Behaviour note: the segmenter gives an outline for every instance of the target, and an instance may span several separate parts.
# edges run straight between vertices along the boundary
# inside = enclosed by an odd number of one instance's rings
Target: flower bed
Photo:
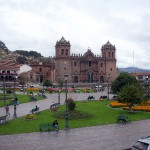
[[[129,107],[126,105],[128,104],[120,103],[118,101],[114,101],[110,103],[109,106],[115,108],[119,107],[123,107],[124,110],[129,110]],[[134,111],[150,111],[150,106],[146,105],[135,105],[137,106],[133,106],[132,109]]]
[[[39,92],[40,88],[27,88],[27,92],[34,91],[35,92]]]
[[[119,107],[123,107],[127,106],[127,104],[121,103],[117,101],[113,101],[108,105],[111,107],[115,108]]]
[[[133,106],[132,109],[134,111],[150,111],[150,106],[146,106],[142,105],[144,106],[140,105],[138,106]],[[129,107],[123,107],[124,110],[129,110]]]
[[[37,118],[35,114],[27,114],[25,117],[26,120],[32,120]]]

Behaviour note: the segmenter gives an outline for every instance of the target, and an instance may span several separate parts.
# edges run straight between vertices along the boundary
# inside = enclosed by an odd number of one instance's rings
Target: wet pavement
[[[116,124],[97,126],[81,128],[72,129],[68,130],[64,130],[49,132],[45,132],[39,133],[41,132],[22,134],[10,135],[0,136],[0,150],[123,150],[129,148],[137,139],[141,137],[146,136],[150,133],[150,120],[146,120],[142,121],[138,121],[126,124]]]

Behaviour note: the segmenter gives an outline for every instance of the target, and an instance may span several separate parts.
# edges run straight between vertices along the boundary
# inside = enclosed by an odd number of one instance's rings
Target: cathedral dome
[[[89,56],[94,57],[94,54],[92,53],[90,48],[88,48],[87,52],[84,53],[83,57],[88,57]]]

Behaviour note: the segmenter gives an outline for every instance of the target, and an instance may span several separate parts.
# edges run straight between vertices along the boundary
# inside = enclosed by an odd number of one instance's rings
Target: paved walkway
[[[150,132],[150,120],[145,120],[141,121],[133,122],[123,125],[124,124],[115,124],[99,126],[87,127],[83,128],[79,128],[67,130],[63,130],[51,132],[47,132],[39,133],[41,132],[23,134],[5,135],[0,136],[0,150],[123,150],[128,148],[139,138],[144,136],[148,136]],[[18,117],[26,115],[35,105],[39,105],[41,110],[48,109],[52,101],[57,102],[58,100],[58,95],[54,94],[50,95],[48,94],[48,98],[45,100],[35,102],[31,102],[26,104],[20,104],[17,109]],[[82,94],[74,94],[69,97],[71,97],[80,100],[86,99],[88,95]],[[65,98],[65,94],[61,94],[61,102],[63,105]],[[96,97],[99,97],[99,93],[92,94]],[[13,105],[10,109],[11,114],[13,113]],[[3,113],[3,108],[1,108],[0,113]],[[13,119],[11,115],[10,120]]]
[[[102,126],[98,126],[82,128],[71,129],[67,131],[63,130],[51,132],[47,132],[39,133],[40,132],[24,134],[10,135],[0,136],[0,150],[123,150],[128,148],[140,137],[149,135],[150,131],[150,120],[145,120],[143,121],[138,121],[123,125],[121,124],[114,124]]]

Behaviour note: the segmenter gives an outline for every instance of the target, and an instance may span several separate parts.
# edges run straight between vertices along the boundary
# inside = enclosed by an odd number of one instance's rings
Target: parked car
[[[138,140],[137,141],[132,147],[131,150],[150,150],[150,136],[146,137],[145,137]]]
[[[97,85],[96,87],[95,85],[95,90],[98,91],[103,91],[104,90],[103,86],[99,85]]]

